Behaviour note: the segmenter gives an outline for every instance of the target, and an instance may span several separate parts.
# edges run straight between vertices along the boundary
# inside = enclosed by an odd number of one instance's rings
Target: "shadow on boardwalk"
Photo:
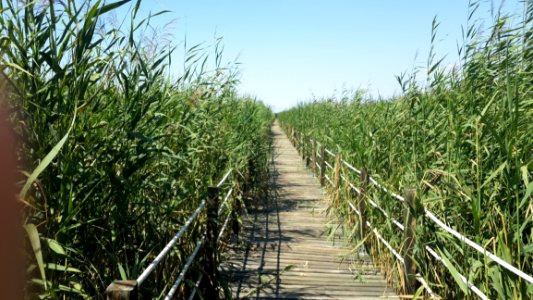
[[[271,166],[271,191],[254,207],[249,209],[248,220],[245,220],[241,240],[230,245],[222,264],[222,273],[227,277],[234,299],[378,299],[389,296],[396,298],[392,290],[388,288],[385,281],[367,257],[358,257],[355,261],[340,233],[335,230],[337,224],[329,223],[324,213],[327,206],[323,192],[317,182],[303,164],[296,151],[277,125],[272,127],[275,153]]]

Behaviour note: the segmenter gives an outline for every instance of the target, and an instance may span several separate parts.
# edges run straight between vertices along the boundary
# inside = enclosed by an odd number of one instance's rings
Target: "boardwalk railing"
[[[343,159],[340,153],[335,153],[326,148],[323,144],[312,138],[307,138],[299,132],[288,126],[282,124],[289,138],[313,172],[319,176],[319,181],[322,186],[328,185],[333,191],[333,200],[339,205],[340,180],[344,182],[355,194],[358,201],[355,205],[348,200],[348,206],[359,216],[359,237],[366,238],[367,228],[385,246],[403,267],[403,271],[400,275],[404,291],[411,294],[416,292],[416,280],[424,287],[431,298],[439,298],[432,290],[421,274],[417,273],[417,266],[413,258],[413,251],[416,239],[415,230],[418,219],[425,218],[442,230],[454,236],[462,243],[482,254],[486,262],[493,261],[529,284],[533,284],[533,277],[497,256],[457,231],[438,218],[435,214],[424,208],[417,196],[415,189],[405,189],[403,195],[392,192],[367,173],[365,168],[358,169]],[[393,248],[389,242],[368,219],[367,204],[393,224],[403,236],[401,252]],[[366,193],[368,182],[402,204],[404,217],[403,224],[394,218]],[[449,260],[444,258],[433,248],[425,245],[424,250],[438,262],[450,270],[454,269]],[[489,299],[487,295],[474,285],[462,274],[458,273],[457,275],[470,291],[482,299]],[[358,175],[360,179],[360,187],[355,186],[347,177],[342,175],[343,168]],[[328,176],[328,170],[333,173],[332,177]],[[334,161],[333,165],[327,159]]]
[[[198,276],[188,299],[194,299],[198,289],[201,285],[204,299],[218,299],[218,293],[216,285],[218,277],[218,258],[217,251],[218,245],[233,218],[232,231],[237,234],[239,230],[239,224],[235,217],[236,211],[239,206],[237,198],[234,194],[236,189],[231,183],[232,170],[229,170],[216,186],[208,187],[208,194],[207,199],[201,202],[174,236],[163,248],[153,260],[135,280],[116,280],[107,287],[106,292],[107,300],[134,300],[139,298],[139,289],[157,267],[168,255],[192,225],[199,220],[202,213],[206,215],[204,227],[203,235],[196,242],[195,246],[183,266],[178,276],[166,294],[165,299],[172,299],[182,284],[191,266],[196,259],[201,259],[203,270]],[[219,195],[222,189],[227,189],[222,202],[219,204]],[[223,224],[220,228],[217,224]],[[225,218],[219,221],[221,217]]]

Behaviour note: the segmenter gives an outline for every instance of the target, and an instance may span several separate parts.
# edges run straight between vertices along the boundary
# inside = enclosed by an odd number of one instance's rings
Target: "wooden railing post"
[[[232,215],[231,226],[233,235],[239,240],[240,227],[241,227],[239,220],[240,211],[242,210],[242,207],[240,203],[236,198],[235,200],[238,204],[237,203],[234,207],[234,209],[231,213]]]
[[[416,196],[416,189],[406,189],[404,192],[404,197],[405,201],[403,202],[404,208],[404,215],[405,221],[404,225],[405,229],[404,234],[404,244],[403,251],[405,283],[406,283],[406,292],[409,294],[414,294],[416,290],[416,265],[413,258],[413,251],[416,241],[416,215],[417,211]]]
[[[325,160],[325,149],[324,145],[320,145],[320,154],[321,158],[320,163],[320,178],[319,176],[320,185],[323,186],[325,185],[325,173],[326,169]]]
[[[335,157],[334,181],[334,186],[335,190],[334,199],[336,207],[339,208],[340,206],[340,180],[341,172],[342,164],[341,166],[342,161],[341,154],[337,153]]]
[[[295,130],[294,132],[293,128],[291,128],[291,139],[290,137],[293,146],[295,146]]]
[[[240,225],[239,218],[240,215],[242,210],[242,204],[239,198],[234,196],[233,199],[233,208],[231,212],[230,212],[232,220],[231,219],[231,224],[232,232],[237,239],[237,242],[239,239],[239,235],[241,227]],[[236,184],[234,192],[235,191],[239,191],[239,182],[235,179]]]
[[[292,138],[293,146],[297,148],[297,146],[298,146],[296,142],[297,133],[294,129],[293,131],[293,136]]]
[[[207,218],[206,227],[206,236],[203,261],[203,267],[208,280],[203,280],[204,284],[203,291],[203,295],[205,299],[218,299],[219,297],[217,290],[218,280],[218,266],[217,243],[217,239],[219,232],[218,223],[219,193],[220,189],[217,187],[208,187],[208,195],[206,205]]]
[[[305,157],[306,165],[307,167],[311,167],[311,162],[310,143],[307,141],[304,142],[305,146]]]
[[[358,207],[360,214],[360,221],[358,227],[359,235],[360,239],[364,239],[366,237],[366,233],[367,213],[365,195],[367,187],[368,181],[368,174],[366,168],[362,168],[360,175],[360,191],[358,201]]]
[[[138,300],[138,288],[136,280],[117,280],[112,283],[106,288],[106,296],[107,300]]]
[[[303,148],[302,148],[303,146],[301,142],[302,141],[301,134],[302,136],[301,132],[298,132],[297,138],[298,150],[300,155],[304,154],[303,153]]]
[[[299,141],[301,146],[301,155],[303,160],[305,161],[305,154],[306,156],[305,150],[306,152],[305,137],[304,139],[305,134],[301,133],[299,139],[300,137]]]
[[[298,154],[300,154],[300,147],[299,138],[300,134],[299,132],[295,132],[295,146],[297,150]]]
[[[313,139],[312,142],[312,170],[315,175],[316,173],[316,144],[316,140]]]
[[[291,137],[293,145],[295,145],[295,138],[297,133],[296,132],[293,127],[292,129],[292,137]]]
[[[302,159],[305,160],[306,153],[305,144],[304,134],[300,134],[299,136],[299,140],[301,152]]]

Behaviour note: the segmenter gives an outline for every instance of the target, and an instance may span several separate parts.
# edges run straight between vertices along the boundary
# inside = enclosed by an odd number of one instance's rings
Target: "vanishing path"
[[[271,168],[272,179],[270,195],[253,209],[249,209],[250,220],[245,222],[239,242],[228,250],[222,264],[222,272],[227,276],[235,299],[380,299],[389,298],[398,299],[377,268],[373,266],[367,255],[352,252],[343,238],[344,234],[331,218],[326,217],[327,198],[317,180],[305,166],[297,152],[279,126],[275,124],[272,129],[273,133],[275,155]]]

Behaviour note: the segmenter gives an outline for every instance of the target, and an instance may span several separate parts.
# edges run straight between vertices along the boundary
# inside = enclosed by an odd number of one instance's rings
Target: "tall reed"
[[[41,299],[103,298],[102,293],[111,280],[136,278],[149,261],[180,227],[191,212],[206,195],[208,185],[213,184],[230,168],[237,170],[237,178],[244,178],[251,161],[258,167],[251,174],[259,177],[265,175],[269,139],[268,132],[272,116],[271,110],[255,99],[243,98],[236,94],[235,67],[224,65],[218,41],[212,56],[198,45],[187,49],[186,69],[177,81],[168,76],[173,45],[162,45],[157,49],[141,35],[155,14],[145,18],[140,17],[141,2],[120,1],[109,3],[98,1],[25,1],[7,0],[0,3],[0,64],[4,76],[10,83],[10,102],[15,111],[11,117],[20,142],[19,157],[27,180],[21,184],[20,200],[25,203],[26,231],[33,251],[28,258],[32,263],[29,273],[28,296]],[[143,292],[146,297],[160,297],[153,290],[164,291],[196,240],[193,231],[188,242],[177,248],[167,263]],[[130,13],[121,28],[103,21],[103,17],[125,5],[130,5]]]
[[[341,99],[316,99],[279,114],[280,121],[322,141],[331,149],[342,151],[347,160],[360,167],[365,167],[387,186],[397,191],[414,186],[426,207],[459,231],[528,274],[533,274],[533,181],[533,116],[532,63],[533,5],[532,1],[524,1],[524,10],[521,17],[497,14],[489,31],[483,33],[474,20],[475,12],[480,3],[472,2],[469,24],[465,31],[465,44],[460,48],[461,64],[450,70],[441,65],[442,60],[436,59],[434,47],[429,55],[425,82],[417,79],[416,73],[398,76],[398,81],[404,91],[403,96],[388,100],[369,100],[362,91]],[[457,272],[462,273],[491,298],[508,299],[532,299],[533,286],[507,271],[428,221],[424,221],[418,232],[418,242],[415,254],[420,270],[438,293],[448,299],[477,298],[457,277]],[[401,234],[377,213],[371,218],[399,250],[402,246]],[[373,190],[373,196],[394,217],[401,220],[401,204],[388,196]],[[456,269],[448,269],[438,264],[423,248],[427,245],[440,250]],[[438,22],[434,21],[431,43],[435,42]]]

